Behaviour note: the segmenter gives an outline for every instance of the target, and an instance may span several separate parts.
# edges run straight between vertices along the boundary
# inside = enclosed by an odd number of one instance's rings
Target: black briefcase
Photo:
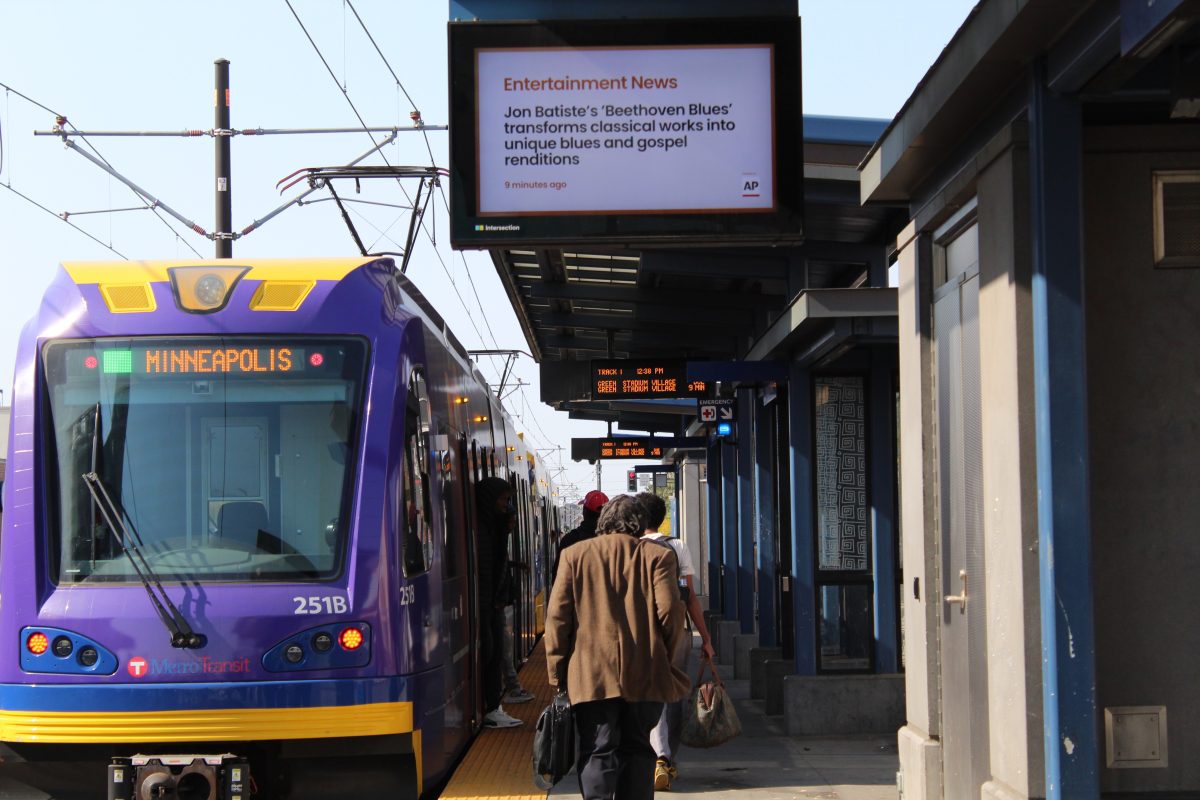
[[[533,744],[533,764],[534,782],[539,788],[549,790],[571,770],[575,756],[575,736],[572,709],[566,692],[558,692],[550,704],[546,707],[537,720]]]

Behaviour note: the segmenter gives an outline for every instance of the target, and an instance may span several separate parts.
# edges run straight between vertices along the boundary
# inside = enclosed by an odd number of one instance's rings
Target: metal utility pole
[[[446,125],[426,125],[416,110],[410,113],[412,128],[365,126],[354,128],[264,128],[232,129],[230,114],[229,60],[217,58],[215,65],[214,109],[216,122],[213,129],[96,131],[80,131],[70,124],[66,116],[57,116],[52,130],[34,130],[34,136],[57,136],[68,147],[125,185],[147,204],[136,209],[114,208],[101,211],[63,212],[59,216],[64,220],[75,214],[141,210],[163,211],[196,233],[215,242],[215,258],[232,259],[232,242],[254,231],[290,207],[303,204],[308,195],[327,187],[340,207],[342,203],[329,181],[335,178],[420,178],[422,183],[412,210],[418,221],[411,224],[401,272],[408,263],[420,220],[428,205],[438,178],[448,173],[434,166],[422,167],[393,166],[372,168],[356,166],[394,141],[403,132],[446,131]],[[231,142],[234,136],[354,133],[385,132],[389,135],[362,154],[342,167],[309,168],[298,170],[280,181],[281,192],[301,181],[308,179],[309,188],[237,232],[233,228],[232,213]],[[76,145],[74,137],[96,136],[177,137],[190,137],[212,136],[215,144],[215,230],[209,232],[114,169],[110,164]],[[358,237],[346,218],[353,236]]]
[[[229,60],[218,58],[215,62],[215,91],[214,95],[215,113],[214,131],[216,176],[215,197],[215,228],[214,233],[216,258],[231,258],[233,239],[231,176],[231,143],[229,73]]]

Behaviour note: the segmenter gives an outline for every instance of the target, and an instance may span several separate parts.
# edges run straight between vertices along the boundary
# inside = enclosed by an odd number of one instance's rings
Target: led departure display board
[[[705,446],[705,437],[673,437],[615,436],[603,438],[572,438],[571,443],[571,456],[573,460],[588,461],[624,459],[661,459],[669,449],[696,448]]]
[[[607,359],[591,361],[591,387],[593,400],[700,398],[709,396],[711,384],[705,381],[687,379],[686,361],[679,359]]]
[[[793,17],[666,20],[570,20],[534,22],[456,22],[450,24],[451,121],[451,237],[454,247],[481,247],[512,243],[717,241],[772,242],[803,238],[799,20]]]

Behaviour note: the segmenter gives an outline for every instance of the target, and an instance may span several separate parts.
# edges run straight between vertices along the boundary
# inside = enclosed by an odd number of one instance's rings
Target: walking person
[[[621,495],[606,504],[597,521],[597,536],[564,549],[548,605],[545,637],[549,683],[558,690],[565,687],[573,707],[579,751],[576,767],[584,800],[648,800],[653,797],[654,754],[649,734],[659,720],[664,703],[682,699],[689,691],[689,678],[671,665],[671,656],[684,636],[684,608],[677,586],[677,560],[671,549],[641,539],[645,524],[634,498]]]
[[[477,514],[477,565],[484,717],[484,727],[504,728],[521,726],[524,722],[507,714],[502,707],[504,660],[504,608],[507,602],[504,576],[508,573],[507,541],[509,504],[512,490],[507,482],[490,476],[481,480],[476,486]]]
[[[602,509],[609,499],[607,495],[597,489],[587,492],[582,502],[582,520],[580,525],[570,531],[561,538],[552,571],[552,580],[557,576],[559,560],[563,551],[572,545],[594,537],[597,531],[597,523]]]
[[[651,492],[643,492],[635,496],[646,525],[643,538],[664,543],[672,548],[678,560],[680,592],[693,626],[701,637],[701,658],[712,659],[715,653],[693,583],[695,568],[688,549],[682,540],[658,532],[666,516],[666,505],[662,498]],[[655,790],[670,790],[678,774],[676,758],[679,749],[685,700],[665,704],[660,718],[651,735],[651,742],[656,754],[653,784]],[[692,643],[690,634],[680,638],[679,647],[673,652],[672,665],[686,675]]]

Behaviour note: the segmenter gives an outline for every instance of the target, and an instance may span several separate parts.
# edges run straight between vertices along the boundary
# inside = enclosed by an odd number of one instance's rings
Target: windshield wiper
[[[129,516],[125,509],[111,498],[97,473],[93,471],[82,475],[83,480],[106,523],[116,536],[122,549],[146,591],[155,609],[171,636],[171,646],[178,648],[196,649],[204,646],[206,637],[193,631],[182,614],[169,597],[156,574],[145,558],[140,548],[144,543],[134,527],[125,523]]]

